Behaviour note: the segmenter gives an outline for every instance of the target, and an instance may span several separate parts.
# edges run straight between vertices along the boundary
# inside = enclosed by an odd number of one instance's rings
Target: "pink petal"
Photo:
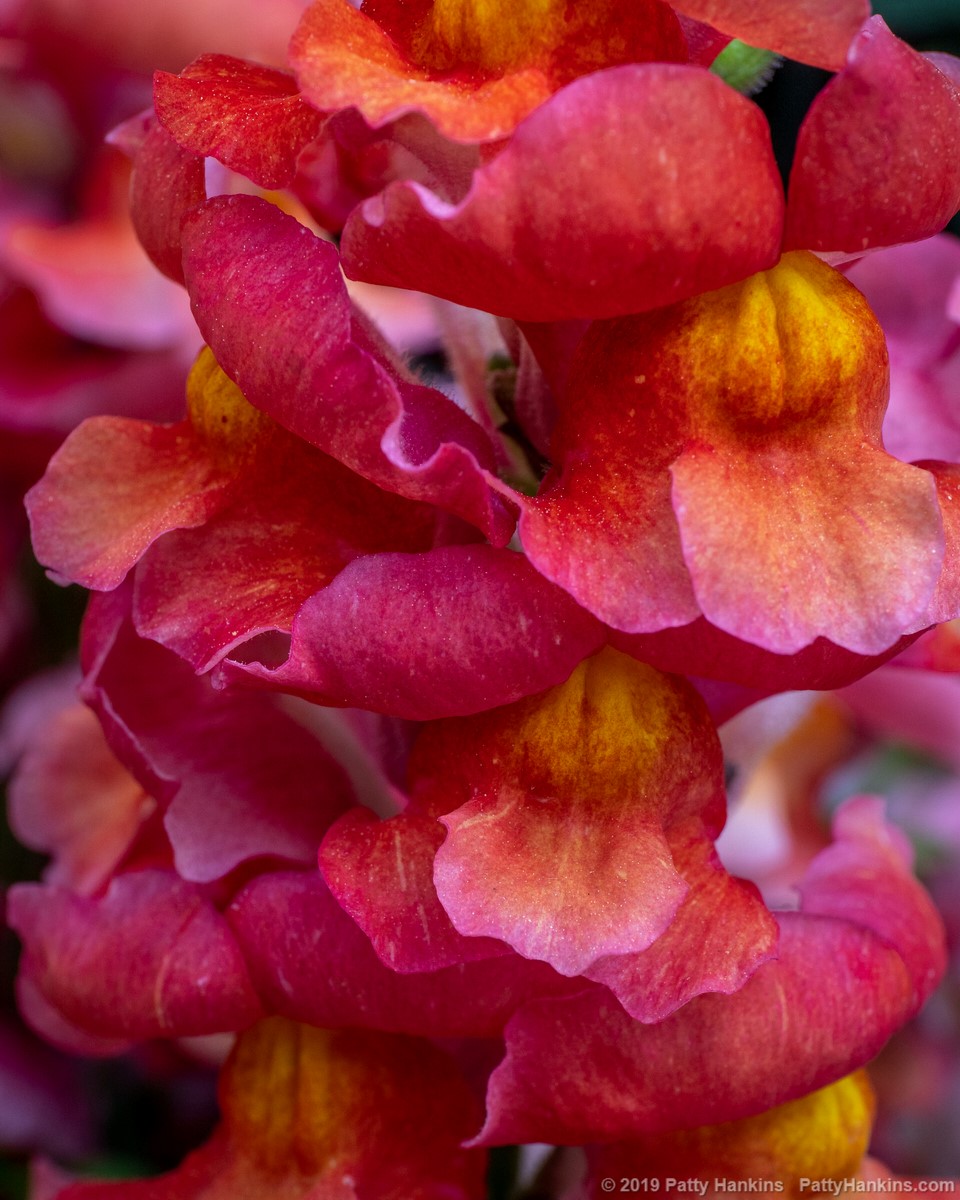
[[[671,506],[670,477],[661,469],[647,469],[635,459],[628,475],[620,473],[617,458],[601,458],[602,451],[583,456],[571,443],[570,452],[555,441],[554,445],[560,464],[547,476],[536,499],[523,505],[519,531],[527,556],[546,577],[570,593],[578,602],[616,630],[656,630],[693,623],[701,614],[683,558],[676,518]],[[621,442],[620,458],[631,453],[628,443]]]
[[[437,970],[465,962],[494,957],[509,952],[504,943],[486,938],[465,938],[457,933],[437,897],[433,882],[433,862],[444,835],[443,827],[431,816],[405,812],[381,822],[368,809],[354,808],[332,826],[320,847],[319,863],[325,882],[342,907],[366,933],[380,959],[393,970],[405,973]]]
[[[382,345],[350,308],[334,249],[273,206],[247,196],[213,199],[184,222],[184,261],[197,322],[220,362],[250,402],[298,435],[386,490],[437,505],[473,523],[500,545],[508,540],[514,523],[506,505],[491,489],[483,472],[494,467],[493,451],[483,431],[445,396],[404,377],[392,366]]]
[[[500,1035],[509,1016],[530,996],[556,993],[571,987],[545,964],[527,962],[513,955],[465,963],[425,973],[399,974],[383,964],[360,929],[337,904],[318,873],[275,873],[260,876],[239,893],[226,913],[259,993],[268,1010],[326,1028],[371,1028],[436,1037],[488,1037]],[[304,946],[323,946],[323,954],[304,954]]]
[[[111,135],[113,142],[131,156],[134,165],[130,201],[133,224],[140,242],[150,259],[161,272],[177,283],[184,283],[180,244],[180,227],[183,215],[207,198],[203,159],[187,149],[183,149],[150,113],[130,119]]]
[[[816,98],[800,131],[789,185],[785,247],[860,254],[866,249],[924,239],[941,231],[960,206],[960,90],[955,82],[912,48],[894,38],[879,16],[870,19],[850,48],[846,67]]]
[[[890,399],[883,425],[883,441],[889,452],[904,461],[939,459],[953,461],[960,459],[960,421],[952,399],[960,386],[960,355],[957,351],[957,324],[948,311],[949,299],[960,274],[960,242],[950,235],[941,235],[918,243],[893,247],[867,255],[847,270],[847,277],[863,292],[884,329],[890,356],[891,380]]]
[[[160,349],[179,343],[192,347],[197,339],[184,293],[156,271],[136,239],[128,211],[129,164],[112,149],[94,166],[88,186],[93,195],[76,221],[54,225],[34,219],[21,219],[6,223],[0,253],[5,269],[36,292],[48,317],[62,329],[81,339],[108,346],[138,350]]]
[[[960,613],[960,465],[934,462],[922,462],[917,464],[930,472],[936,482],[937,494],[943,522],[945,544],[943,561],[939,578],[928,608],[919,620],[922,625],[933,625],[954,620]]]
[[[802,913],[842,919],[874,929],[898,950],[915,985],[918,1005],[937,987],[943,971],[943,942],[939,916],[929,897],[912,876],[914,857],[910,841],[898,828],[884,822],[884,802],[878,797],[859,797],[841,806],[834,820],[834,843],[813,860],[799,885]]]
[[[21,958],[21,969],[16,981],[15,989],[18,1008],[26,1024],[51,1045],[70,1054],[95,1058],[115,1056],[129,1050],[134,1040],[121,1036],[97,1035],[67,1020],[56,1006],[44,996],[33,976],[31,967]]]
[[[838,441],[807,464],[792,447],[775,445],[744,460],[736,450],[687,450],[673,466],[674,500],[690,572],[704,615],[717,626],[778,654],[794,654],[821,636],[859,655],[879,655],[894,645],[904,631],[912,632],[929,623],[924,616],[942,563],[943,529],[933,476],[893,460],[881,450]],[[755,581],[762,578],[769,594],[785,597],[786,603],[773,607],[760,603]],[[818,578],[816,603],[798,603],[813,578]],[[823,551],[823,530],[829,528],[835,550],[827,556]],[[731,552],[736,554],[737,571],[726,568]],[[737,495],[735,505],[723,497]],[[784,511],[792,514],[785,527]]]
[[[43,740],[36,739],[22,760],[10,788],[10,824],[20,842],[51,854],[53,861],[45,874],[46,883],[62,885],[82,894],[92,894],[105,884],[131,845],[142,822],[155,804],[110,752],[94,714],[78,704],[61,713],[45,727]]]
[[[269,444],[265,436],[258,449],[259,463],[247,471],[232,501],[196,530],[179,530],[162,539],[146,553],[137,570],[134,609],[138,632],[171,648],[200,671],[207,671],[235,646],[260,633],[272,630],[288,631],[303,606],[320,589],[324,589],[353,558],[383,550],[425,550],[435,541],[436,515],[432,509],[380,489],[307,444],[285,435]]]
[[[904,742],[932,754],[960,771],[960,678],[952,672],[945,674],[904,667],[892,668],[874,673],[843,690],[840,695],[861,722],[882,736]]]
[[[479,545],[442,547],[419,555],[382,554],[354,560],[334,581],[304,604],[294,623],[288,661],[272,671],[256,663],[230,670],[231,679],[241,669],[253,676],[327,704],[353,705],[417,720],[463,714],[505,704],[563,681],[580,661],[599,647],[603,637],[601,625],[537,573],[521,554]]]
[[[729,876],[703,832],[692,824],[687,845],[678,845],[679,839],[674,837],[673,850],[678,869],[691,888],[669,929],[651,947],[638,953],[600,959],[586,971],[587,977],[608,986],[631,1016],[645,1022],[660,1021],[701,993],[736,993],[762,964],[777,956],[779,930],[773,917],[767,910],[753,884]]]
[[[260,1006],[227,923],[197,889],[164,872],[143,872],[116,877],[102,900],[79,897],[61,889],[31,884],[18,884],[9,894],[9,920],[25,943],[24,971],[65,1018],[93,1034],[136,1039],[164,1036],[188,1036],[241,1029],[260,1016]]]
[[[372,129],[354,108],[347,108],[331,114],[318,140],[301,154],[293,189],[321,228],[339,233],[351,211],[361,201],[380,192],[390,182],[398,179],[415,180],[447,199],[463,197],[481,157],[475,145],[450,143],[423,116],[413,114],[397,119],[381,129]],[[407,304],[409,297],[394,296],[400,306]]]
[[[265,857],[312,865],[320,841],[333,819],[344,810],[351,793],[343,772],[307,730],[262,693],[215,693],[208,679],[198,678],[178,657],[153,642],[135,636],[129,626],[94,603],[86,624],[86,651],[97,656],[85,679],[84,694],[99,713],[115,750],[137,776],[166,806],[164,822],[181,876],[201,883],[217,879],[252,859]]]
[[[949,300],[960,273],[960,240],[948,233],[914,243],[891,247],[865,256],[845,268],[846,277],[864,294],[883,329],[889,345],[891,364],[922,369],[951,354],[956,341],[957,322],[948,311]],[[901,456],[902,458],[935,457],[932,453]]]

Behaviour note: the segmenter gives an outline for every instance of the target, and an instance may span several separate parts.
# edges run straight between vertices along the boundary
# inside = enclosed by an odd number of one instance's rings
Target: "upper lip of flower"
[[[542,0],[504,5],[496,0],[420,0],[415,4],[381,0],[355,9],[343,0],[316,0],[304,16],[291,44],[291,60],[305,94],[321,110],[330,111],[355,105],[374,126],[414,111],[423,111],[447,136],[467,140],[492,140],[509,134],[519,120],[558,88],[583,74],[624,63],[709,61],[728,37],[735,37],[834,71],[841,66],[847,45],[870,12],[866,0],[822,3],[814,21],[807,6],[796,18],[790,7],[759,6],[738,0],[689,0],[680,19],[668,4],[639,0],[625,6],[591,0],[572,6]]]

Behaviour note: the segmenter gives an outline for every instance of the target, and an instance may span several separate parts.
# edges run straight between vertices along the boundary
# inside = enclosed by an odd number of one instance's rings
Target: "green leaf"
[[[710,69],[732,87],[745,95],[753,95],[760,91],[770,80],[782,61],[781,57],[773,52],[753,47],[734,38],[721,52],[714,61]]]

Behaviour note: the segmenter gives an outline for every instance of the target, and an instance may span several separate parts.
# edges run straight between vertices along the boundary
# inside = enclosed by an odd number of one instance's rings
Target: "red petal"
[[[372,1028],[437,1037],[498,1037],[510,1015],[531,996],[552,994],[574,988],[543,963],[529,963],[512,954],[414,974],[400,974],[383,965],[364,934],[332,897],[318,872],[308,873],[274,873],[260,876],[240,892],[226,913],[258,990],[269,1010],[319,1026]],[[304,954],[304,946],[323,946],[323,954]]]
[[[449,966],[508,953],[508,946],[489,938],[465,938],[456,932],[437,897],[433,882],[433,860],[445,833],[434,817],[404,812],[386,821],[380,821],[368,809],[355,808],[334,824],[325,838],[319,852],[320,869],[331,892],[367,935],[381,960],[395,972],[434,971]]]
[[[207,671],[240,643],[269,629],[288,632],[303,604],[320,589],[325,588],[353,558],[385,550],[426,550],[434,541],[437,514],[429,508],[380,489],[307,444],[284,434],[282,438],[263,438],[258,457],[233,491],[235,499],[198,528],[171,533],[147,551],[136,572],[134,611],[138,632],[171,648],[201,671]]]
[[[306,729],[263,694],[217,692],[176,656],[153,642],[135,636],[122,614],[112,614],[95,601],[88,611],[85,634],[87,656],[95,656],[84,683],[84,695],[99,714],[115,751],[141,782],[165,805],[164,824],[173,847],[177,869],[186,878],[204,883],[222,877],[244,862],[264,857],[312,865],[322,835],[347,805],[351,791],[340,768]]]
[[[180,227],[183,215],[207,198],[203,159],[180,146],[151,114],[131,119],[112,134],[114,143],[131,155],[134,165],[131,187],[131,213],[136,233],[148,256],[161,272],[178,283],[183,283],[180,241]]]
[[[476,172],[465,200],[449,205],[416,184],[396,183],[355,210],[345,226],[342,245],[345,269],[352,277],[425,291],[471,307],[530,321],[607,316],[657,307],[740,278],[773,263],[779,250],[783,202],[765,121],[757,108],[705,70],[662,64],[616,68],[581,78],[559,92],[519,126],[505,149]]]
[[[686,844],[675,834],[671,842],[677,868],[691,888],[669,929],[650,948],[639,953],[601,959],[587,970],[586,976],[609,987],[632,1017],[645,1022],[660,1021],[698,995],[717,992],[729,994],[738,991],[762,963],[777,957],[779,929],[753,885],[729,875],[700,829],[691,824]]]
[[[820,637],[794,654],[776,654],[726,633],[701,618],[691,624],[650,634],[627,635],[614,632],[609,639],[612,646],[663,671],[740,684],[771,694],[778,691],[803,690],[831,690],[845,686],[865,676],[910,645],[916,635],[903,637],[879,655],[866,656],[853,653]]]

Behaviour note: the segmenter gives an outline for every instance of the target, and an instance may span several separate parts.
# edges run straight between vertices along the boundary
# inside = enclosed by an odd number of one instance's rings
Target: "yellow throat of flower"
[[[866,1071],[860,1070],[826,1087],[755,1116],[714,1126],[706,1126],[650,1139],[651,1164],[663,1175],[683,1173],[696,1178],[764,1179],[782,1184],[782,1196],[793,1199],[804,1194],[800,1180],[844,1180],[857,1176],[868,1148],[875,1110],[875,1099]]]
[[[456,64],[497,72],[535,62],[539,55],[557,42],[564,23],[565,1],[557,0],[435,0],[428,29],[424,57],[447,57]]]
[[[717,420],[722,427],[760,430],[821,418],[851,417],[863,396],[886,385],[886,351],[882,331],[863,297],[844,277],[807,252],[787,253],[776,267],[684,305],[685,327],[675,347],[700,395],[711,400],[697,405],[707,425]]]
[[[269,418],[249,404],[237,386],[225,375],[208,347],[203,347],[191,371],[187,383],[187,412],[195,434],[201,439],[210,455],[221,468],[238,470],[255,457],[264,435],[273,425]]]

